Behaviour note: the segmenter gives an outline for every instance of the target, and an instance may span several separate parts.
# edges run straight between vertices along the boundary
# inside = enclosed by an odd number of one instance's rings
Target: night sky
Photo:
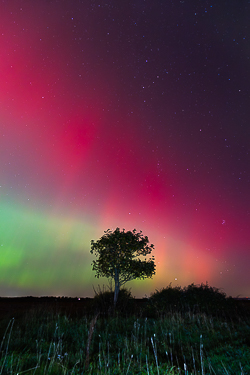
[[[249,85],[250,81],[250,1],[216,0],[135,0],[131,1],[105,0],[0,0],[0,265],[0,296],[53,295],[88,297],[94,296],[93,286],[107,284],[107,279],[95,279],[91,264],[95,257],[90,254],[90,241],[99,239],[107,229],[141,230],[155,246],[156,276],[152,279],[125,284],[136,297],[143,297],[162,287],[205,283],[221,289],[229,296],[250,296],[250,123]]]

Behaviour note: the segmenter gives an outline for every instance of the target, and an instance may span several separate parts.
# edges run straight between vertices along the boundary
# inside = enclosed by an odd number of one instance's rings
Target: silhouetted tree
[[[141,231],[137,233],[136,229],[125,232],[124,228],[121,232],[119,227],[112,232],[109,228],[105,233],[98,241],[91,240],[91,254],[95,254],[99,259],[93,261],[93,271],[96,271],[96,277],[107,277],[113,279],[115,283],[114,300],[114,308],[116,304],[120,288],[124,284],[129,281],[135,279],[140,279],[151,278],[155,273],[155,269],[154,256],[146,261],[139,258],[142,257],[146,257],[154,248],[154,244],[148,245],[149,241],[147,236],[143,236]]]

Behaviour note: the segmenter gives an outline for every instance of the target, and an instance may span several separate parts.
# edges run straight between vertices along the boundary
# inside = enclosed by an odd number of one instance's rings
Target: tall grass
[[[193,311],[191,306],[185,311],[173,311],[172,307],[160,312],[156,309],[154,315],[152,311],[152,304],[150,300],[144,310],[125,316],[117,311],[111,314],[95,314],[73,319],[69,316],[38,310],[31,311],[16,319],[0,321],[0,332],[2,339],[0,347],[0,374],[66,374],[109,374],[113,375],[124,374],[128,375],[135,374],[147,375],[178,374],[192,375],[205,374],[239,374],[250,375],[250,318],[234,314],[233,319],[229,316]],[[151,315],[146,317],[147,306]]]

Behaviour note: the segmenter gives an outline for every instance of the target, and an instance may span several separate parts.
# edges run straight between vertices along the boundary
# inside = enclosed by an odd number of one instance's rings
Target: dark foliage
[[[114,309],[113,300],[114,302],[114,291],[110,290],[105,290],[105,288],[101,289],[99,285],[98,291],[94,290],[95,292],[95,296],[93,300],[93,307],[96,312],[100,312],[102,315],[113,314],[114,311],[122,315],[129,315],[134,313],[134,299],[131,293],[131,291],[125,288],[121,288],[119,293],[117,302],[115,310]]]
[[[91,240],[91,248],[90,252],[99,258],[93,261],[93,269],[96,273],[95,277],[106,277],[115,282],[114,297],[114,307],[116,306],[117,300],[121,286],[134,279],[140,279],[151,278],[155,273],[155,269],[154,256],[146,260],[146,256],[150,254],[154,248],[153,244],[149,245],[149,241],[147,236],[143,236],[141,231],[137,233],[136,229],[125,232],[125,229],[121,230],[117,227],[113,232],[109,229],[105,231],[103,236],[98,241]],[[143,261],[141,256],[145,257]]]
[[[222,292],[218,289],[210,286],[207,284],[196,285],[192,284],[187,287],[182,288],[178,286],[173,288],[170,284],[166,287],[153,293],[149,299],[148,309],[151,314],[160,315],[172,311],[177,311],[182,312],[189,311],[202,313],[206,313],[219,316],[231,316],[237,312],[235,300],[231,297],[226,297],[226,294]]]

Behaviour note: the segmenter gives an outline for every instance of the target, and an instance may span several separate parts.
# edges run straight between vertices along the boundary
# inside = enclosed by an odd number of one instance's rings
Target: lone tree
[[[138,257],[149,255],[154,248],[154,244],[148,245],[149,241],[147,236],[143,236],[141,231],[137,233],[136,229],[126,232],[117,227],[113,232],[109,229],[103,233],[105,233],[98,241],[91,240],[91,253],[98,257],[98,259],[93,261],[93,271],[97,271],[95,277],[107,277],[115,280],[114,302],[114,308],[116,304],[120,288],[124,284],[129,281],[135,279],[140,279],[151,278],[155,273],[154,256],[147,260],[142,260]]]

